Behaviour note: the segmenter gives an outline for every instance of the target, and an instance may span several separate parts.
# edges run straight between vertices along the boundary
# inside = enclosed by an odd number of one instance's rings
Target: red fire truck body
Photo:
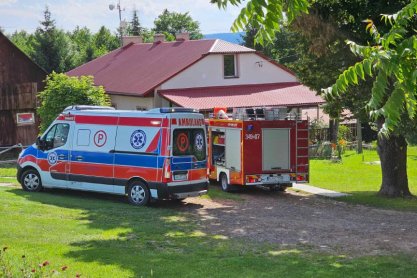
[[[265,186],[273,190],[284,190],[295,182],[301,183],[309,181],[308,128],[308,120],[234,120],[210,119],[208,128],[209,144],[209,157],[210,179],[220,181],[223,191],[230,191],[233,186]]]

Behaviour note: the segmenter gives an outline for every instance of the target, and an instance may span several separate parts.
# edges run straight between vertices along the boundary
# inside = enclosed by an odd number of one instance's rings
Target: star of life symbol
[[[47,159],[49,164],[51,165],[55,165],[58,161],[58,156],[56,152],[50,152],[52,153],[48,153]]]
[[[204,144],[204,139],[201,133],[198,133],[195,138],[195,146],[199,151],[203,150]]]
[[[142,130],[135,130],[132,134],[130,139],[130,143],[132,147],[136,149],[140,149],[143,148],[146,143],[146,135],[144,131]]]

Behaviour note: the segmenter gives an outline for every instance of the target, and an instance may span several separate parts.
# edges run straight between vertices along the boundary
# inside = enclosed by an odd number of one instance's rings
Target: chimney
[[[190,40],[190,34],[188,32],[185,32],[181,33],[177,33],[176,36],[176,41],[186,41]]]
[[[143,41],[142,37],[138,36],[123,36],[122,39],[122,45],[125,46],[130,43],[143,43]]]
[[[155,34],[154,37],[154,43],[158,43],[166,41],[165,40],[165,35],[163,34]]]

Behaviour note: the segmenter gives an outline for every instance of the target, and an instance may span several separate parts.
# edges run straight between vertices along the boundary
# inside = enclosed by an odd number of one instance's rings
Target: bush
[[[340,125],[338,129],[338,141],[342,140],[347,141],[351,141],[352,137],[352,133],[350,128],[348,126],[344,125]]]
[[[109,97],[102,86],[94,86],[94,81],[92,76],[70,77],[64,74],[58,74],[54,72],[47,76],[45,90],[39,94],[39,98],[41,104],[37,111],[40,117],[41,122],[40,125],[40,131],[44,132],[47,128],[66,107],[72,105],[109,105],[110,103]]]

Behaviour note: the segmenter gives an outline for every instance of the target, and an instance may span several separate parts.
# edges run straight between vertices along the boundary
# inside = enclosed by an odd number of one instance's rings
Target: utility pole
[[[119,18],[119,28],[120,42],[120,46],[123,46],[123,30],[124,26],[122,26],[122,11],[124,11],[125,10],[121,8],[121,5],[120,0],[118,0],[117,4],[110,4],[109,7],[110,10],[114,10],[116,8],[118,10]]]

